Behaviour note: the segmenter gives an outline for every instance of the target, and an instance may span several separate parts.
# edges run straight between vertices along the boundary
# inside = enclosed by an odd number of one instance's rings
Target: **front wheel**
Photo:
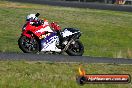
[[[84,47],[82,43],[80,42],[82,41],[76,40],[75,39],[74,43],[71,43],[71,44],[67,50],[66,53],[71,56],[82,56],[84,52]]]
[[[18,41],[19,48],[25,53],[37,53],[39,50],[39,45],[38,41],[34,38],[29,38],[25,36],[21,36]]]

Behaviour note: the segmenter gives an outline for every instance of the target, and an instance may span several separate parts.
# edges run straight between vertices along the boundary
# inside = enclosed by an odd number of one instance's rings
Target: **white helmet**
[[[26,17],[26,21],[38,20],[37,19],[39,18],[34,15],[36,14],[30,14]]]

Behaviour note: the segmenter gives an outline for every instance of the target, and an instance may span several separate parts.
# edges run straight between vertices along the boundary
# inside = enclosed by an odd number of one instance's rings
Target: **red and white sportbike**
[[[38,17],[40,14],[38,13],[36,14],[32,14],[28,15],[26,20],[27,20],[26,24],[24,25],[22,29],[22,33],[18,41],[19,48],[25,53],[37,53],[43,51],[41,52],[48,53],[61,53],[65,52],[69,55],[74,56],[79,56],[83,55],[84,51],[84,47],[82,43],[80,42],[79,37],[81,36],[81,32],[79,30],[72,28],[65,28],[62,32],[60,27],[57,23],[53,22],[49,24],[47,20],[39,20]]]

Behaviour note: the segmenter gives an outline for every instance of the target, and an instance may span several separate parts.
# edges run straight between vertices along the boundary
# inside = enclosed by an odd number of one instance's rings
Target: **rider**
[[[42,25],[43,21],[44,20],[39,20],[37,16],[35,15],[37,14],[30,14],[26,17],[26,21],[29,22],[30,22],[30,24],[34,26],[38,26]]]
[[[41,19],[41,22],[38,18],[37,16],[36,18],[36,14],[29,14],[26,18],[27,23],[23,26],[22,30],[24,31],[26,26],[27,26],[28,23],[30,23],[30,25],[35,26],[36,26],[36,27],[41,25],[43,21]]]
[[[37,16],[35,15],[37,14],[29,14],[26,18],[26,20],[28,23],[29,21],[32,26],[36,26],[36,27],[41,25],[45,23],[43,22],[47,22],[47,20],[42,21],[44,20],[39,20]],[[63,38],[60,31],[61,29],[61,28],[57,23],[53,22],[49,25],[53,28],[51,29],[54,29],[56,31],[60,41],[59,44],[60,45],[62,46]]]

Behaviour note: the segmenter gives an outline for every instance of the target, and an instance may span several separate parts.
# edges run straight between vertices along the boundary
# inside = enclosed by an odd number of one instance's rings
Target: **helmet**
[[[38,17],[35,16],[35,14],[30,14],[26,17],[26,21],[38,20]]]

